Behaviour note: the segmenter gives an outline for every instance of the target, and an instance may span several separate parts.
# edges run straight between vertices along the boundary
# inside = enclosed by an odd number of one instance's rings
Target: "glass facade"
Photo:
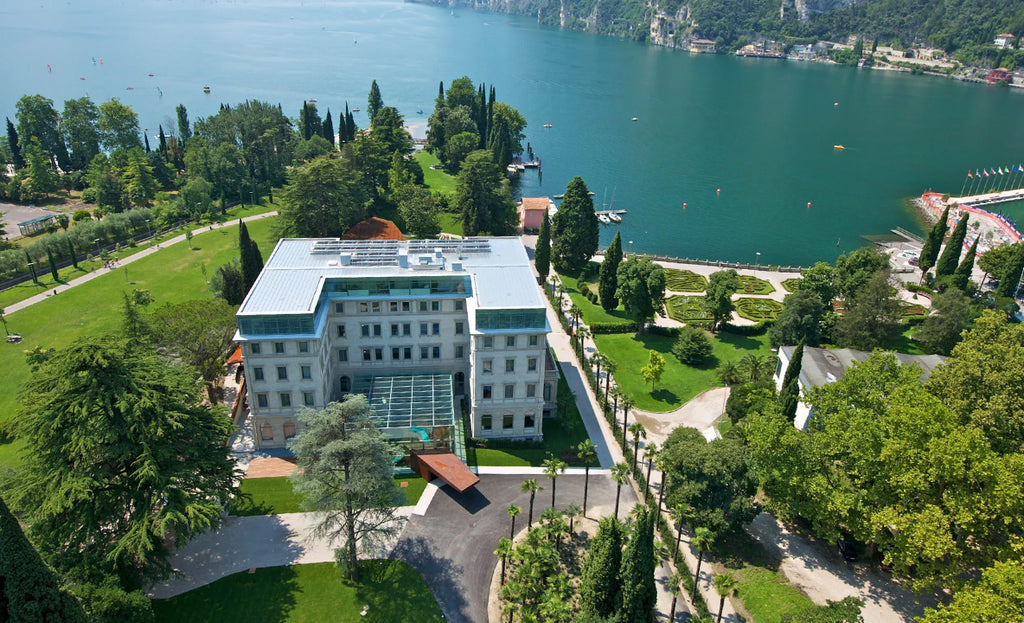
[[[476,314],[477,328],[483,330],[508,330],[531,329],[546,330],[546,314],[544,309],[526,309],[524,310],[477,310]]]

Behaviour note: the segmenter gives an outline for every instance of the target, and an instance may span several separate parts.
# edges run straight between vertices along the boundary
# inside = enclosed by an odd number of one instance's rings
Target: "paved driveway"
[[[517,531],[526,527],[529,496],[519,491],[525,475],[484,475],[477,486],[461,495],[445,487],[437,492],[426,514],[410,518],[392,555],[409,563],[421,573],[437,599],[448,621],[474,623],[487,621],[488,592],[497,559],[493,554],[501,537],[508,535],[511,524],[506,510],[512,502],[525,509],[517,519]],[[606,476],[591,475],[587,516],[610,515],[614,508],[616,485]],[[562,508],[574,503],[581,506],[584,476],[564,475],[557,478],[557,507]],[[550,503],[550,480],[538,477],[538,483],[547,488],[537,493],[534,508],[534,521]],[[619,517],[624,516],[637,500],[629,486],[622,487]]]

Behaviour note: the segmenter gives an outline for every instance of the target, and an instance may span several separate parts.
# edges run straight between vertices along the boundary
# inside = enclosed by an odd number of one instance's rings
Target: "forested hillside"
[[[906,46],[917,43],[941,48],[951,53],[960,50],[971,56],[990,56],[980,48],[991,47],[994,36],[1002,32],[1024,35],[1024,0],[862,0],[849,4],[852,0],[782,0],[754,0],[559,0],[454,0],[454,4],[501,12],[535,16],[540,24],[646,41],[652,37],[652,21],[666,18],[674,22],[672,38],[687,36],[714,39],[727,50],[755,35],[788,40],[816,38],[842,40],[853,34],[861,34],[881,41]],[[417,0],[447,6],[449,0]]]

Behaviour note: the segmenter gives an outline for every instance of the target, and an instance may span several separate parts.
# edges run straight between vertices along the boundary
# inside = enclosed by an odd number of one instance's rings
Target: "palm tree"
[[[717,623],[721,623],[724,604],[727,597],[731,596],[739,582],[731,572],[716,575],[714,579],[714,587],[720,598],[720,603],[717,618]]]
[[[579,358],[581,365],[586,365],[585,346],[585,341],[591,337],[591,333],[587,326],[580,326],[577,331],[579,352]]]
[[[635,422],[629,426],[629,432],[632,436],[634,445],[633,468],[634,472],[637,466],[639,451],[639,440],[642,438],[646,439],[647,435],[646,430],[642,424],[638,422]]]
[[[573,334],[576,335],[579,324],[579,319],[581,315],[582,311],[580,307],[574,303],[570,306],[569,313],[572,319],[572,324]]]
[[[585,484],[583,502],[582,513],[585,517],[588,497],[589,475],[589,469],[591,462],[595,461],[597,457],[595,445],[588,437],[576,446],[578,451],[577,455],[585,464]]]
[[[695,529],[693,537],[691,539],[691,544],[698,549],[698,561],[696,569],[693,591],[691,598],[695,597],[697,591],[699,586],[699,574],[704,554],[713,546],[714,540],[714,534],[708,529],[704,527],[699,527]]]
[[[625,463],[618,463],[611,468],[611,478],[617,483],[614,517],[618,518],[619,505],[621,488],[626,481],[630,472],[629,465]]]
[[[679,503],[671,509],[670,514],[672,520],[676,523],[677,533],[674,552],[673,550],[673,564],[676,564],[681,540],[684,523],[692,517],[692,510],[690,506],[684,503]]]
[[[528,521],[528,528],[532,526],[532,515],[535,495],[538,490],[543,488],[538,484],[536,479],[528,479],[523,482],[521,486],[521,490],[530,494]]]
[[[559,473],[564,473],[567,466],[567,462],[555,457],[544,459],[543,464],[545,473],[552,483],[552,495],[551,508],[555,508],[555,500],[557,477]]]
[[[591,361],[595,364],[596,368],[595,378],[597,383],[598,388],[600,388],[600,374],[602,366],[607,362],[607,358],[603,353],[598,352],[593,356]]]
[[[659,449],[654,441],[645,445],[645,458],[647,461],[647,470],[645,482],[646,484],[644,502],[647,503],[651,484],[651,474],[652,468],[659,454]],[[659,506],[658,512],[660,512],[660,508]]]
[[[684,576],[677,571],[669,576],[668,581],[670,591],[672,595],[672,599],[668,621],[669,623],[673,623],[675,616],[675,612],[678,598],[682,591],[681,583],[683,582]]]
[[[569,518],[569,531],[570,535],[574,534],[573,530],[574,520],[575,517],[582,514],[581,508],[574,504],[570,504],[563,513]]]
[[[612,375],[616,370],[616,363],[610,359],[606,358],[605,365],[606,376],[605,383],[605,395],[604,397],[605,405],[607,405],[609,393],[610,383]]]
[[[621,395],[620,391],[617,387],[610,390],[611,397],[613,401],[613,417],[617,417],[618,403]]]
[[[659,514],[661,511],[667,480],[670,463],[668,458],[664,452],[659,452],[658,456],[655,459],[655,464],[661,473],[662,477],[659,489],[658,510]]]
[[[503,587],[505,583],[506,567],[506,560],[512,555],[513,545],[512,541],[508,538],[502,537],[499,542],[499,546],[494,553],[501,561],[501,584]]]
[[[748,354],[741,358],[737,365],[741,375],[745,380],[745,382],[756,382],[762,379],[770,378],[774,372],[776,365],[776,357],[769,355],[760,355]]]
[[[516,516],[522,512],[522,508],[514,504],[510,504],[507,510],[508,514],[511,518],[511,522],[510,539],[514,539],[515,533],[515,528]]]
[[[627,447],[626,432],[627,434],[628,416],[629,411],[634,405],[634,401],[624,394],[621,401],[624,414],[623,427],[622,440],[621,444],[624,449]]]

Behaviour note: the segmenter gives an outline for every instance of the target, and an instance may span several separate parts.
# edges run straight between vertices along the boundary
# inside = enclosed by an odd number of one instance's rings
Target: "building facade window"
[[[338,338],[342,338],[346,337],[346,326],[343,324],[341,324],[336,326],[337,333]]]
[[[403,331],[403,336],[411,336],[411,323],[405,323],[402,325]]]
[[[507,358],[505,361],[505,373],[515,373],[515,358]]]
[[[530,347],[534,347],[538,346],[539,342],[539,337],[536,335],[530,335],[529,338],[529,345]]]
[[[403,353],[405,361],[406,360],[411,360],[412,358],[412,347],[407,346],[403,348]]]
[[[464,309],[464,301],[462,300],[456,300],[455,303],[454,307],[456,311],[463,311]]]
[[[391,352],[391,356],[392,360],[398,360],[400,359],[401,349],[398,347],[392,347]]]
[[[347,376],[341,376],[339,382],[339,388],[342,393],[346,393],[350,391],[351,387],[351,379]]]
[[[256,395],[257,403],[258,407],[264,408],[268,407],[268,397],[266,393],[258,393]]]
[[[399,336],[401,328],[400,324],[396,323],[392,323],[391,326],[391,335],[394,336]]]
[[[308,380],[312,379],[311,370],[311,366],[307,365],[304,365],[300,367],[301,373],[301,378],[304,380]]]
[[[491,374],[493,371],[493,359],[484,359],[482,362],[482,372],[485,374]]]
[[[484,385],[482,388],[483,399],[492,399],[492,385]]]
[[[462,322],[456,322],[455,325],[455,329],[454,331],[456,335],[460,335],[464,334],[464,323]]]
[[[362,313],[367,313],[369,310],[369,306],[367,302],[360,302],[359,305],[359,312]]]
[[[286,440],[295,437],[296,433],[296,426],[294,422],[284,422],[283,428],[284,436]]]
[[[376,361],[382,361],[383,359],[383,348],[375,348],[374,351],[374,357]]]
[[[308,341],[299,341],[298,344],[298,353],[309,353],[309,345]]]
[[[314,392],[303,392],[303,402],[304,406],[310,407],[314,406]]]
[[[261,347],[260,343],[251,343],[249,347],[250,349],[250,354],[257,355],[261,354]]]
[[[503,430],[508,431],[513,429],[514,425],[514,414],[504,414],[502,420],[502,426]]]
[[[433,323],[431,329],[432,336],[433,335],[440,335],[440,324],[438,323]]]
[[[506,339],[506,347],[509,348],[515,348],[516,346],[516,337],[514,336],[507,336]]]
[[[439,359],[441,355],[441,349],[439,346],[436,346],[432,347],[432,358],[437,359]]]
[[[455,348],[455,358],[458,359],[463,359],[464,357],[464,347],[461,345],[457,345]]]
[[[373,327],[373,333],[374,337],[381,337],[382,335],[382,325],[380,324],[374,324]]]
[[[335,302],[335,312],[339,314],[343,314],[344,312],[344,303],[342,302]]]
[[[483,414],[481,417],[481,426],[482,430],[489,431],[492,429],[492,414]]]
[[[286,408],[291,407],[291,397],[290,393],[283,392],[279,394],[280,404],[282,408]]]
[[[526,385],[526,394],[527,398],[536,398],[536,384],[531,383]]]
[[[423,312],[427,311],[427,305],[428,305],[427,301],[419,301],[418,306],[419,311]]]
[[[529,430],[533,430],[535,427],[536,418],[534,413],[526,413],[524,416],[524,429]]]
[[[420,336],[424,336],[428,335],[429,331],[429,327],[428,323],[421,323],[420,326]]]
[[[274,342],[274,350],[275,354],[285,354],[285,346],[283,342]]]
[[[431,301],[431,311],[440,311],[440,302],[438,301]]]
[[[253,370],[253,377],[254,381],[264,381],[264,371],[262,367],[254,367]]]
[[[397,301],[393,301],[389,303],[389,308],[390,312],[394,313],[398,312],[399,308],[399,305]]]
[[[493,348],[493,337],[489,336],[485,336],[483,340],[483,348]]]
[[[513,399],[514,395],[515,385],[513,384],[504,384],[504,399]]]
[[[277,366],[276,370],[277,372],[277,380],[288,380],[287,367],[285,366]]]
[[[348,360],[348,354],[347,349],[342,348],[338,352],[339,358],[338,358],[340,362],[347,362]]]
[[[538,358],[528,358],[528,372],[535,372],[537,369]]]
[[[368,324],[361,324],[360,326],[361,336],[364,337],[369,337],[370,335],[370,325]]]
[[[544,401],[549,402],[551,399],[551,383],[544,383],[543,396]]]
[[[261,439],[265,441],[272,441],[274,438],[273,427],[269,422],[265,422],[260,426],[261,435]]]
[[[366,347],[362,348],[362,360],[365,361],[371,361],[372,359],[371,349],[369,348],[364,348]]]
[[[425,346],[424,346],[420,348],[420,359],[428,359],[429,357],[429,348]]]

